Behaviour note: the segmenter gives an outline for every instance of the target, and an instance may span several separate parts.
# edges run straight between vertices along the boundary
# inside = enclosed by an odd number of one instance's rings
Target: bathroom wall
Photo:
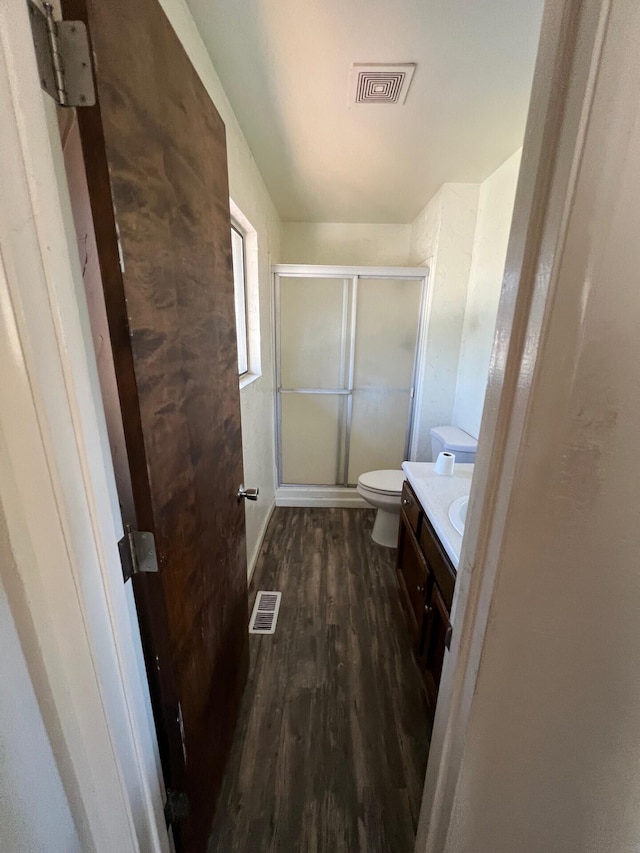
[[[480,185],[476,224],[466,303],[452,422],[474,436],[478,438],[486,388],[495,327],[521,156],[521,149],[514,154]]]
[[[431,460],[430,430],[433,426],[452,423],[459,361],[464,325],[464,317],[471,264],[479,194],[479,184],[449,183],[443,185],[410,226],[410,265],[426,265],[430,266],[429,287],[429,309],[419,362],[420,366],[419,384],[415,401],[417,416],[411,451],[411,458],[423,461]]]
[[[416,400],[417,418],[411,456],[419,460],[430,460],[430,428],[436,425],[454,423],[473,435],[478,436],[489,367],[489,363],[521,153],[517,151],[481,184],[448,183],[443,185],[411,225],[410,264],[430,266],[430,307],[420,361],[422,374]]]
[[[225,123],[227,142],[230,196],[257,231],[260,316],[261,360],[261,376],[241,390],[241,401],[245,482],[247,486],[260,488],[259,502],[246,502],[248,571],[252,573],[264,530],[274,505],[275,491],[274,385],[271,264],[280,262],[281,222],[217,74],[212,61],[186,5],[182,0],[160,0],[162,6]]]
[[[15,853],[28,853],[39,850],[63,851],[70,853],[81,852],[81,846],[47,732],[42,717],[5,589],[6,574],[14,572],[14,559],[8,538],[3,512],[0,505],[0,671],[2,675],[2,688],[0,692],[0,804],[0,850]]]
[[[282,263],[388,266],[404,266],[409,265],[411,230],[411,225],[394,224],[321,223],[310,222],[287,222],[282,225]]]
[[[410,225],[381,225],[329,223],[282,223],[282,263],[352,264],[429,266],[429,308],[419,361],[421,371],[416,397],[416,421],[411,450],[412,459],[430,460],[430,428],[437,425],[455,423],[477,438],[482,411],[499,296],[520,159],[519,150],[481,184],[445,183]]]

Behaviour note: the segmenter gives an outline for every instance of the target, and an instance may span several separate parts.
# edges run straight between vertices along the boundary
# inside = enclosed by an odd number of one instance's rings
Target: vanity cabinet
[[[450,616],[456,573],[431,524],[409,484],[406,480],[403,486],[397,561],[397,573],[400,592],[406,613],[416,656],[424,679],[427,696],[431,710],[435,709],[445,650],[449,645],[451,634]]]
[[[430,707],[435,708],[442,670],[445,650],[449,645],[451,633],[450,617],[450,606],[447,607],[435,581],[431,586],[431,592],[424,607],[423,632],[417,651],[419,664],[423,674]]]
[[[399,563],[399,582],[411,633],[417,648],[420,643],[423,632],[423,628],[426,598],[425,598],[430,576],[428,566],[417,540],[406,519],[404,517],[401,522],[399,550],[402,549],[402,559]]]

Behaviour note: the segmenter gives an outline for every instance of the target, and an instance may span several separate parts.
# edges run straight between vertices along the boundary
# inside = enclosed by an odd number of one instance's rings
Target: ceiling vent
[[[416,67],[416,63],[390,64],[362,64],[356,63],[351,68],[350,104],[404,104]]]

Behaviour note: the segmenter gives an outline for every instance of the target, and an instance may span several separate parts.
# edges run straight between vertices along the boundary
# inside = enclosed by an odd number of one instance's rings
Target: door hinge
[[[27,0],[34,44],[41,86],[59,105],[66,107],[91,106],[95,104],[95,92],[86,24],[81,21],[56,21],[53,16],[53,9],[50,3],[44,3],[42,9],[32,0]]]
[[[127,525],[127,531],[122,539],[118,543],[121,558],[124,581],[128,581],[132,576],[139,573],[158,572],[158,563],[154,535],[150,532],[132,531]]]
[[[178,792],[172,789],[167,789],[166,796],[166,802],[164,808],[164,815],[167,826],[175,824],[185,819],[189,816],[190,808],[188,796],[183,792]]]

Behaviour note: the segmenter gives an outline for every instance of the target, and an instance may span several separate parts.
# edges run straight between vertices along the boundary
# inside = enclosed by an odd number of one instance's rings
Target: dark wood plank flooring
[[[369,537],[375,512],[368,510],[277,508],[271,521],[251,587],[250,606],[258,589],[281,590],[282,602],[275,636],[250,636],[251,654],[250,672],[231,755],[212,828],[208,853],[412,853],[428,748],[428,727],[420,676],[412,654],[394,572],[395,551],[375,545]]]

